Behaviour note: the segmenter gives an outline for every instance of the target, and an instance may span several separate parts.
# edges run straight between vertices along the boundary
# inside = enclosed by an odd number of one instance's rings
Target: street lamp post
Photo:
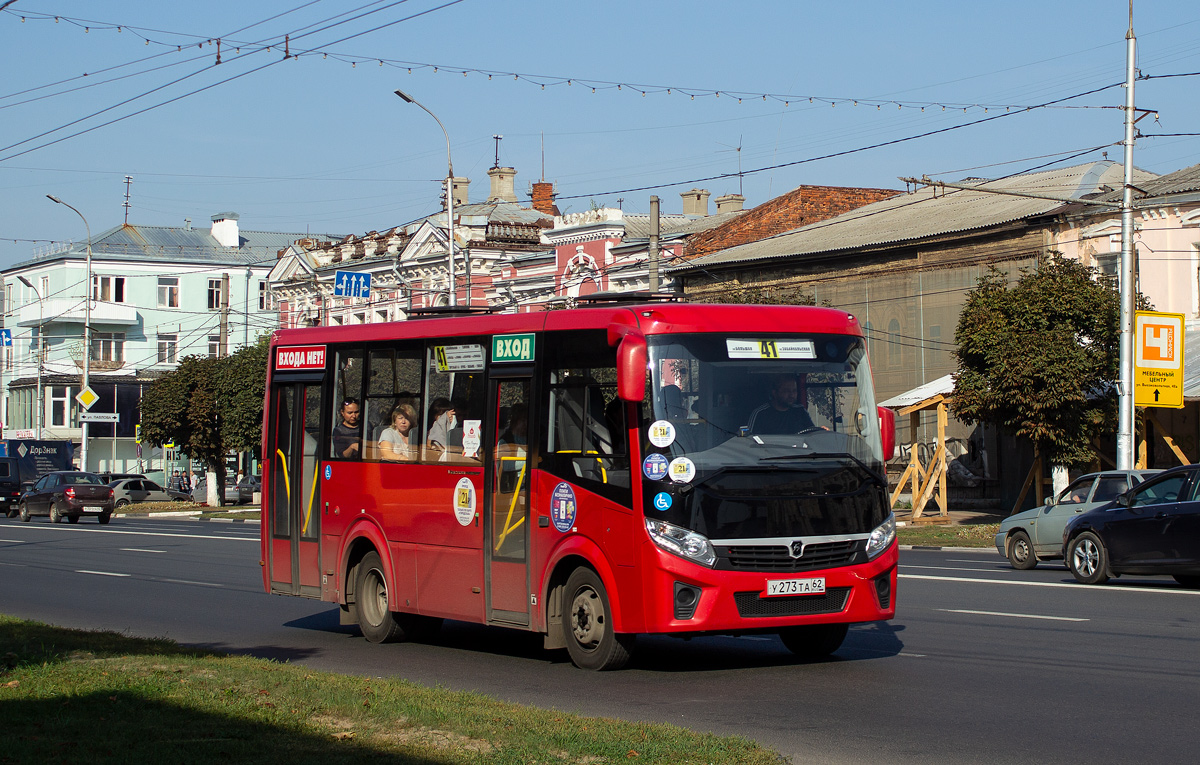
[[[90,227],[84,215],[71,205],[52,195],[46,194],[47,198],[54,202],[65,206],[72,210],[83,220],[87,234],[86,259],[84,343],[83,369],[81,383],[81,392],[89,388],[90,362],[91,351],[90,338],[90,322],[92,295],[92,253]],[[88,442],[89,430],[87,421],[81,421],[81,451],[80,468],[84,471],[88,471]]]
[[[446,140],[448,169],[448,176],[446,182],[446,190],[448,225],[448,240],[449,294],[448,302],[451,307],[456,306],[456,285],[454,251],[454,241],[453,183],[454,175],[451,156],[451,148],[448,133],[440,120],[432,111],[401,90],[397,90],[393,92],[404,101],[417,106],[433,117],[443,132]],[[470,296],[468,292],[468,304]]]
[[[36,419],[37,439],[41,439],[44,425],[44,406],[42,378],[44,345],[44,308],[43,297],[39,289],[23,275],[18,275],[18,279],[33,291],[37,297],[39,309],[37,362],[37,415]]]

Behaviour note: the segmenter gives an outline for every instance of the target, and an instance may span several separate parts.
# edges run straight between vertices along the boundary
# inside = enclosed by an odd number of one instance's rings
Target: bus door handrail
[[[499,460],[502,464],[506,462],[521,462],[516,485],[513,492],[505,522],[494,548],[494,552],[498,552],[509,534],[519,528],[525,521],[525,517],[521,516],[514,525],[512,520],[526,472],[526,458],[522,456],[515,456],[511,457],[500,457]]]

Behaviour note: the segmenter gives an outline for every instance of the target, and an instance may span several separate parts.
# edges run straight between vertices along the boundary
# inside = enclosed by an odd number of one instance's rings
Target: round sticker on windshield
[[[476,503],[476,496],[474,486],[469,478],[463,477],[458,482],[454,491],[454,510],[457,521],[463,526],[468,526],[471,522],[475,515]]]
[[[654,507],[659,511],[667,511],[671,506],[673,501],[671,495],[665,492],[661,492],[656,494],[653,500]]]
[[[557,530],[564,533],[569,531],[574,527],[576,516],[576,499],[571,486],[564,482],[558,484],[552,492],[551,501],[551,517],[554,525]]]
[[[332,471],[332,466],[327,464],[324,471],[324,478],[327,480],[331,479]]]
[[[693,461],[686,457],[679,457],[671,461],[669,468],[669,474],[672,481],[678,483],[688,483],[695,477],[696,469]]]
[[[646,457],[643,463],[643,472],[647,479],[655,481],[661,480],[667,475],[668,469],[668,460],[664,455],[657,453],[652,453]]]
[[[666,447],[670,445],[674,442],[676,435],[675,427],[669,421],[663,420],[657,420],[649,426],[648,438],[653,445],[660,448]]]

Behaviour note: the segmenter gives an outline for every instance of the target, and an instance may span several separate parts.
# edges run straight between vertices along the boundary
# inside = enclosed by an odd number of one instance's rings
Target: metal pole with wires
[[[89,225],[85,216],[73,206],[52,195],[46,194],[47,198],[72,210],[83,220],[87,234],[86,257],[86,275],[84,295],[85,313],[83,339],[83,362],[80,395],[89,389],[90,359],[91,353],[90,326],[92,295],[92,242]],[[88,445],[89,433],[88,422],[80,417],[81,443],[80,470],[88,471]]]
[[[1134,87],[1136,72],[1136,40],[1133,29],[1131,0],[1129,7],[1129,25],[1126,37],[1127,48],[1124,159],[1124,178],[1121,213],[1120,302],[1119,367],[1118,402],[1117,469],[1130,470],[1134,465],[1134,354],[1133,326],[1135,291],[1135,262],[1134,258],[1132,194],[1133,190],[1133,152],[1135,137]]]

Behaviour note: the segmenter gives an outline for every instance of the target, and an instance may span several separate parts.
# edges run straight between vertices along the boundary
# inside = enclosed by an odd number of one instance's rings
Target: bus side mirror
[[[895,419],[895,411],[889,408],[881,406],[877,408],[880,420],[880,430],[882,445],[882,450],[884,461],[888,461],[894,457],[896,448],[895,439],[896,428]]]
[[[640,402],[644,400],[645,392],[645,379],[648,362],[647,344],[643,336],[630,333],[622,338],[618,347],[618,381],[617,391],[619,399],[629,402]]]

